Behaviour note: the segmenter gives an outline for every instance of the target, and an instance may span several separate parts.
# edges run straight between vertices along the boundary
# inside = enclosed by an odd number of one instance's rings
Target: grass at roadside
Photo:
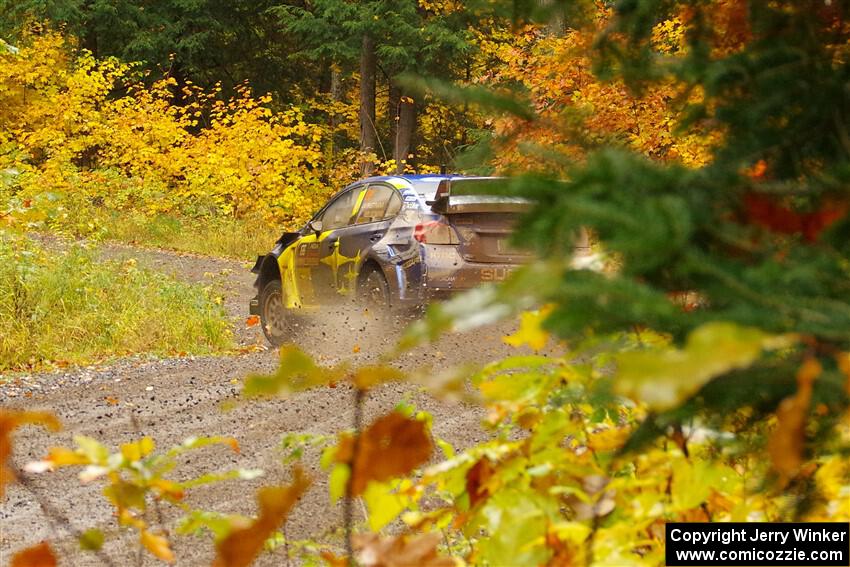
[[[66,197],[49,193],[33,199],[25,199],[12,195],[0,185],[0,225],[5,221],[20,229],[59,234],[69,237],[100,241],[115,241],[142,247],[166,249],[209,256],[224,257],[248,261],[255,259],[257,254],[265,254],[285,230],[283,223],[270,221],[258,215],[238,219],[221,215],[184,216],[166,213],[147,213],[130,208],[119,210],[93,204],[80,196]]]
[[[232,339],[224,311],[204,288],[180,282],[162,274],[137,268],[134,262],[100,262],[93,251],[77,245],[62,251],[42,246],[22,235],[0,229],[0,372],[5,371],[89,363],[98,360],[137,353],[165,355],[180,353],[197,354],[210,353],[232,347]]]
[[[150,217],[141,214],[97,212],[87,217],[95,227],[95,232],[100,238],[147,247],[161,248],[207,255],[245,260],[254,260],[258,254],[265,254],[284,231],[281,227],[259,219],[195,219],[161,215]]]

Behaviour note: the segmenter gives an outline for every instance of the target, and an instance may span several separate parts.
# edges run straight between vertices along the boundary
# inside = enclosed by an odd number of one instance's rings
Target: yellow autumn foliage
[[[241,86],[233,97],[225,100],[219,88],[205,90],[190,83],[180,85],[168,75],[147,86],[134,67],[112,58],[97,59],[60,34],[36,28],[26,35],[18,49],[0,49],[0,202],[5,208],[36,209],[29,219],[62,225],[74,223],[82,206],[155,215],[163,213],[190,216],[258,217],[289,224],[301,223],[326,197],[329,191],[320,180],[323,128],[307,123],[297,108],[274,108],[270,96],[255,97],[247,85]]]

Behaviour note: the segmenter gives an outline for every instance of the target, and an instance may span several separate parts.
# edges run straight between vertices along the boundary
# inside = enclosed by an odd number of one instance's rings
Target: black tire
[[[386,279],[379,269],[370,266],[366,268],[366,272],[361,277],[358,287],[358,298],[363,305],[378,312],[389,312],[391,305],[389,285]]]
[[[259,307],[262,329],[268,341],[274,346],[279,346],[293,339],[292,334],[292,317],[284,305],[282,286],[280,280],[272,280],[266,284],[260,295]]]

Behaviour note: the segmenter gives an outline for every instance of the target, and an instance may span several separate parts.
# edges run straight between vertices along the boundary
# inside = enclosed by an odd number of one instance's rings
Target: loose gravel
[[[25,427],[15,434],[14,462],[18,465],[44,457],[51,446],[72,446],[75,434],[93,436],[111,448],[148,434],[161,447],[167,447],[191,436],[219,435],[236,437],[242,450],[237,453],[224,446],[212,446],[187,454],[174,474],[181,479],[233,468],[262,469],[265,475],[257,479],[229,481],[192,490],[185,503],[194,508],[249,515],[256,513],[254,492],[260,485],[283,482],[288,478],[288,466],[282,463],[281,436],[287,433],[331,434],[351,426],[353,415],[353,392],[348,386],[320,387],[286,399],[244,402],[239,396],[243,378],[250,373],[272,372],[277,366],[277,351],[267,348],[259,326],[246,325],[248,299],[253,296],[253,276],[244,262],[107,244],[101,248],[104,258],[123,260],[135,258],[140,265],[213,288],[221,294],[240,352],[229,355],[159,359],[137,356],[94,366],[47,373],[18,374],[0,378],[0,402],[5,407],[50,410],[65,424],[61,433],[49,433],[37,427]],[[97,526],[108,531],[105,552],[116,565],[138,565],[138,540],[127,530],[119,531],[98,482],[82,484],[72,471],[60,471],[27,477],[31,491],[18,484],[10,485],[0,508],[0,563],[7,564],[14,551],[47,539],[61,552],[63,565],[82,566],[103,564],[97,557],[80,551],[67,526],[51,526],[38,501],[43,500],[67,518],[74,530]],[[380,322],[353,308],[339,308],[306,317],[296,343],[323,364],[332,365],[346,359],[356,365],[373,361],[396,342],[407,321]],[[364,409],[367,423],[404,400],[434,414],[434,434],[462,449],[486,438],[479,408],[438,400],[410,385],[392,383],[370,392]],[[329,504],[327,475],[318,464],[318,450],[307,453],[302,463],[315,482],[289,519],[285,530],[289,539],[320,539],[334,544],[341,541],[341,506]],[[499,337],[510,329],[492,328],[469,335],[446,336],[434,345],[418,348],[400,357],[397,365],[406,370],[492,360],[510,353]],[[210,536],[173,538],[178,565],[210,565],[214,553]],[[285,565],[281,549],[263,556],[257,565]],[[165,512],[165,525],[173,529],[178,513]],[[159,561],[142,554],[140,564],[153,565]]]

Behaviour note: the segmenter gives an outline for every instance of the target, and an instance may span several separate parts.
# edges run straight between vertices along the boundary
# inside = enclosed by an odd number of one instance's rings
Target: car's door
[[[358,191],[349,225],[341,228],[320,243],[320,264],[329,266],[333,282],[332,288],[339,294],[348,295],[354,288],[358,271],[370,248],[382,239],[392,220],[401,208],[402,200],[396,189],[383,183],[371,183],[367,186],[361,186]]]
[[[295,247],[293,262],[296,269],[298,294],[301,302],[308,304],[332,294],[336,288],[336,270],[332,269],[328,259],[338,243],[340,231],[344,230],[352,221],[359,195],[363,192],[365,186],[359,185],[350,188],[339,194],[314,217]],[[318,230],[314,231],[310,228],[315,226]]]

